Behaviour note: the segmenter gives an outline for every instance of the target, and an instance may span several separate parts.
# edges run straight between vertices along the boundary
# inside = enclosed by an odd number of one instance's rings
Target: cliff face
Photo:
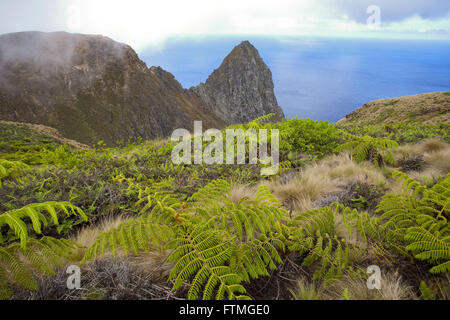
[[[227,122],[232,124],[246,122],[250,121],[262,115],[270,113],[275,113],[278,118],[284,118],[283,113],[277,102],[274,92],[274,87],[272,79],[272,73],[260,56],[256,48],[251,45],[247,40],[236,46],[224,60],[219,68],[213,72],[205,82],[196,87],[191,88],[190,91],[198,95],[213,112],[219,117]]]
[[[171,74],[158,67],[147,68],[146,64],[140,60],[132,48],[102,36],[72,34],[61,32],[53,33],[25,32],[0,36],[0,120],[41,124],[56,128],[66,137],[90,144],[102,140],[111,145],[121,140],[133,139],[140,136],[147,139],[168,136],[176,128],[192,128],[194,120],[202,120],[204,128],[221,128],[230,122],[231,118],[221,116],[216,107],[199,95],[184,89]],[[247,115],[245,109],[234,112],[233,122],[241,117],[241,121],[268,113],[258,105],[253,109],[246,107],[252,113]],[[238,80],[229,79],[230,84],[224,92],[228,92],[231,88],[240,93],[246,88],[245,77]],[[267,89],[259,88],[251,93],[251,97],[268,94],[267,90],[271,91],[270,82]],[[228,81],[224,79],[217,90],[225,90],[220,87]],[[221,109],[225,102],[223,98],[220,102]],[[228,76],[237,76],[234,72]]]

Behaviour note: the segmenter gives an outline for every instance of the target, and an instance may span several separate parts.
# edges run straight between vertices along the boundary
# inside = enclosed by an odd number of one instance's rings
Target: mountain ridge
[[[203,128],[221,128],[233,122],[227,118],[221,118],[214,105],[205,102],[204,97],[182,87],[172,74],[159,67],[148,67],[131,47],[100,35],[86,35],[61,32],[46,33],[42,32],[23,32],[10,34],[0,35],[0,120],[40,124],[56,128],[66,137],[91,145],[101,140],[111,146],[122,140],[132,140],[141,137],[147,139],[168,136],[176,128],[192,129],[194,119],[203,121]],[[253,104],[247,96],[238,97],[232,107],[243,110],[235,110],[241,117],[232,118],[241,122],[248,120],[243,115],[260,116],[271,112],[280,113],[278,105],[274,106],[271,95],[253,97],[255,106],[249,114],[243,108]],[[240,81],[228,80],[233,90],[241,92],[251,91],[252,82],[243,77]],[[273,85],[271,77],[266,83],[273,96]],[[263,68],[254,72],[262,71],[268,73]]]

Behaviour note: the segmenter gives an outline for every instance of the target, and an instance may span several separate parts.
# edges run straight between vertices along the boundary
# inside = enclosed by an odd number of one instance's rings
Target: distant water
[[[206,80],[210,73],[219,66],[224,57],[242,40],[249,40],[258,50],[263,59],[272,71],[277,100],[288,118],[296,116],[334,122],[365,103],[376,99],[387,98],[437,91],[450,91],[450,42],[439,41],[381,40],[306,38],[265,38],[256,36],[197,38],[195,39],[172,39],[167,42],[163,50],[158,52],[144,51],[140,52],[140,57],[150,66],[160,66],[172,73],[184,87],[188,88]]]

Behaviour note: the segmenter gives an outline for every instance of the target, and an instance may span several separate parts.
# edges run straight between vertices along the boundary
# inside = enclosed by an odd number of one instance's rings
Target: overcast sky
[[[226,0],[220,1],[212,0],[72,0],[0,0],[0,34],[4,33],[35,30],[42,31],[63,31],[106,35],[118,41],[127,43],[140,50],[153,46],[162,46],[167,38],[173,35],[198,35],[241,34],[321,36],[338,37],[388,37],[450,40],[450,0]]]

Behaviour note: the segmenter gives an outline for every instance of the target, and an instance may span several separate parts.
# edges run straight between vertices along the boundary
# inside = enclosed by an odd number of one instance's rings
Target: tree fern
[[[397,183],[403,182],[403,193],[399,194],[389,194],[385,196],[378,206],[377,211],[383,213],[380,218],[383,223],[382,227],[387,237],[393,240],[405,242],[405,250],[413,253],[415,258],[427,261],[435,266],[429,270],[433,273],[440,273],[449,272],[450,268],[450,226],[448,219],[450,212],[450,174],[431,188],[422,185],[405,174],[400,172],[394,172],[393,176],[398,178]]]
[[[226,241],[222,241],[220,231],[206,228],[204,224],[196,227],[190,232],[188,232],[182,237],[175,239],[173,244],[176,248],[171,254],[168,259],[169,262],[176,262],[174,267],[169,275],[169,279],[174,279],[173,290],[177,290],[184,282],[193,276],[188,295],[188,299],[196,299],[202,291],[203,286],[203,299],[210,299],[215,292],[217,300],[226,299],[242,299],[247,297],[238,295],[247,291],[240,283],[242,279],[239,275],[233,272],[231,268],[226,265],[226,261],[230,258],[233,252],[232,246]]]
[[[84,264],[87,260],[99,258],[109,251],[115,258],[120,249],[127,257],[131,252],[138,256],[139,251],[149,252],[151,246],[162,248],[164,243],[172,239],[174,234],[173,229],[168,225],[154,223],[151,216],[142,216],[138,218],[130,220],[118,226],[100,234],[92,245],[88,248],[80,264]]]
[[[406,248],[406,250],[412,251],[417,259],[424,260],[437,265],[430,269],[430,273],[441,273],[450,272],[450,233],[447,226],[445,232],[439,231],[432,232],[422,227],[411,227],[406,231],[405,240],[410,243]]]
[[[12,244],[7,247],[0,247],[0,299],[8,299],[13,293],[13,286],[17,285],[29,290],[38,290],[37,283],[34,277],[34,273],[38,272],[51,275],[55,274],[54,269],[55,266],[61,266],[64,260],[73,258],[74,249],[78,247],[73,241],[65,239],[57,239],[50,237],[44,237],[38,240],[29,238],[25,247],[16,243]]]
[[[245,197],[236,204],[228,198],[229,193],[231,190],[231,186],[226,180],[217,180],[210,183],[193,195],[188,201],[187,206],[188,210],[194,215],[200,215],[207,219],[214,219],[221,223],[224,228],[233,228],[239,237],[245,236],[253,238],[256,233],[260,232],[264,232],[275,226],[275,222],[281,221],[287,216],[287,212],[281,208],[281,204],[271,195],[266,186],[260,186],[256,192],[256,196],[254,200]],[[212,197],[215,201],[210,201]]]
[[[355,257],[360,249],[356,244],[336,234],[336,219],[339,214],[350,236],[354,231],[358,231],[361,237],[366,243],[367,241],[363,219],[365,216],[358,215],[357,211],[350,209],[338,204],[334,204],[330,206],[308,211],[301,214],[292,221],[295,227],[291,235],[289,249],[298,252],[303,258],[302,265],[307,267],[317,264],[312,279],[324,281],[324,285],[328,285],[340,278],[345,270],[351,271],[350,262],[352,255]]]
[[[0,215],[0,228],[5,225],[9,227],[20,240],[22,248],[25,248],[29,239],[28,226],[24,219],[29,219],[31,222],[33,230],[38,234],[42,234],[42,226],[49,226],[49,218],[54,225],[59,225],[59,213],[64,212],[67,216],[76,215],[83,219],[85,221],[87,221],[87,217],[81,209],[68,202],[58,202],[50,201],[50,202],[31,204],[19,209],[10,210]],[[0,244],[3,240],[0,232]]]
[[[389,164],[393,165],[395,161],[389,149],[398,147],[398,143],[392,140],[387,139],[383,138],[374,138],[370,136],[365,136],[361,137],[350,135],[352,140],[341,145],[336,148],[336,151],[352,150],[352,159],[359,163],[365,161],[372,161],[375,165],[380,167],[385,164]]]
[[[161,198],[172,200],[167,203],[156,199],[153,194],[141,189],[138,203],[153,203],[141,212],[141,216],[99,235],[93,245],[88,249],[82,262],[98,258],[109,250],[115,256],[119,247],[126,255],[130,252],[137,253],[148,250],[149,243],[173,250],[167,260],[175,263],[169,278],[174,280],[173,290],[177,290],[185,282],[191,281],[188,298],[193,299],[200,298],[209,299],[213,296],[217,299],[237,299],[248,298],[244,294],[245,290],[241,283],[263,275],[268,275],[268,270],[274,270],[282,261],[278,251],[284,251],[287,213],[276,199],[268,190],[266,186],[259,186],[254,199],[244,198],[237,204],[227,198],[232,187],[226,180],[217,180],[208,184],[183,203],[167,194]],[[162,219],[167,207],[172,215]]]
[[[286,238],[279,234],[273,233],[269,235],[261,234],[258,238],[251,241],[241,242],[236,242],[233,255],[230,258],[230,265],[233,270],[240,275],[243,281],[248,282],[261,276],[270,276],[269,271],[276,270],[278,265],[283,263],[279,253],[286,251]]]

